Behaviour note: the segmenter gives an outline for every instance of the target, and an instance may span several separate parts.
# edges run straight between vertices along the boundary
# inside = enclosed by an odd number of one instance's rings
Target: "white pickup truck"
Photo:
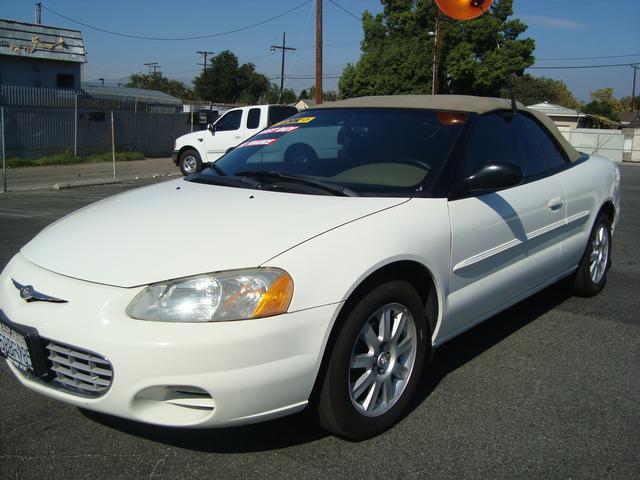
[[[188,175],[203,170],[205,163],[214,162],[229,150],[260,131],[298,112],[295,107],[283,105],[259,105],[241,107],[227,111],[205,130],[189,133],[176,139],[172,156],[174,161],[184,175]]]

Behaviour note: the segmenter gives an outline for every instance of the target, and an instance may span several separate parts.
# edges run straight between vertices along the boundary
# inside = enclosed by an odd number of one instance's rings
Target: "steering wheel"
[[[291,165],[301,165],[314,162],[318,160],[318,156],[313,148],[307,144],[301,143],[296,143],[289,146],[286,151],[284,157],[284,163]]]

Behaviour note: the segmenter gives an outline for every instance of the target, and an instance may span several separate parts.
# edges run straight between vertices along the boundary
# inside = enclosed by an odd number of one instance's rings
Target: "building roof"
[[[380,96],[360,97],[322,104],[311,108],[314,109],[337,108],[400,108],[423,109],[453,111],[482,114],[500,110],[511,110],[511,103],[510,99],[459,95],[399,95],[395,96]],[[576,151],[559,131],[551,119],[546,115],[538,110],[526,108],[521,102],[515,102],[518,110],[529,112],[553,135],[558,145],[562,147],[570,160],[575,161],[581,157],[580,153]]]
[[[587,115],[576,110],[562,106],[553,104],[547,102],[543,102],[527,107],[530,109],[536,110],[546,114],[550,116],[569,117],[574,117],[579,118],[586,117]]]
[[[19,22],[11,20],[0,19],[0,55],[80,63],[86,63],[86,53],[81,32],[76,30]]]
[[[160,91],[108,85],[103,85],[100,83],[86,82],[82,82],[81,89],[94,98],[117,99],[135,99],[149,103],[155,103],[175,105],[183,105],[182,100]]]

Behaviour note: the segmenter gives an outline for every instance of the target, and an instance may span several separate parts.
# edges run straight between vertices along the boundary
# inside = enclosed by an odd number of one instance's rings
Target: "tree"
[[[231,103],[239,102],[248,103],[256,103],[265,96],[269,88],[269,82],[266,76],[257,72],[254,64],[250,63],[239,65],[238,58],[231,51],[225,50],[211,58],[211,63],[204,71],[193,79],[195,93],[200,99],[204,100]]]
[[[161,91],[170,95],[183,99],[187,99],[191,97],[192,93],[182,82],[175,80],[171,80],[165,77],[159,72],[154,72],[147,74],[140,73],[136,74],[132,74],[129,78],[129,81],[124,85],[127,87]]]
[[[603,88],[590,93],[591,101],[583,107],[583,111],[590,114],[605,117],[615,121],[619,120],[619,114],[622,110],[622,106],[618,100],[614,96],[614,92],[613,88]]]
[[[375,16],[366,11],[363,15],[364,38],[361,46],[363,54],[356,64],[347,64],[339,82],[340,95],[344,98],[362,95],[431,93],[434,46],[433,36],[429,33],[434,31],[437,7],[432,0],[382,0],[384,11]],[[521,21],[507,19],[512,13],[512,0],[496,0],[489,11],[477,19],[465,22],[451,21],[441,21],[441,60],[439,93],[454,93],[499,96],[509,74],[522,75],[524,69],[533,64],[534,40],[529,38],[521,39],[517,38],[528,28]]]
[[[266,103],[275,104],[291,104],[297,102],[298,98],[294,90],[290,88],[285,88],[280,96],[280,87],[272,82],[269,87],[265,97]]]
[[[516,99],[526,105],[531,105],[547,101],[553,104],[561,105],[568,108],[576,109],[580,108],[580,103],[568,88],[564,82],[550,78],[544,77],[535,77],[529,74],[515,78],[513,82],[513,90]],[[505,87],[501,92],[501,96],[506,98],[510,95]]]
[[[622,111],[626,112],[631,111],[640,111],[640,96],[636,95],[634,98],[634,107],[632,110],[631,101],[631,96],[627,96],[619,98],[619,102],[621,105]]]
[[[239,101],[243,103],[252,104],[258,103],[262,100],[269,88],[269,79],[264,75],[256,72],[255,65],[251,63],[247,63],[240,66],[238,70],[239,81],[238,84],[240,92]]]
[[[326,91],[323,91],[323,101],[336,101],[338,97],[337,92],[330,90]],[[316,89],[315,85],[308,88],[308,96],[304,97],[299,97],[308,99],[315,100],[316,96]],[[303,90],[303,92],[307,93],[307,90]]]

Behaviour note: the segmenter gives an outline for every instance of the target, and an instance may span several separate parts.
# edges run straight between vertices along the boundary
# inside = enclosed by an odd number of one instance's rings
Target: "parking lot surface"
[[[555,285],[493,318],[441,347],[427,370],[411,412],[393,430],[368,441],[353,444],[327,435],[310,424],[302,414],[254,426],[215,430],[179,430],[154,427],[86,412],[29,391],[21,386],[3,362],[0,366],[0,478],[249,478],[253,477],[314,478],[640,478],[640,167],[622,166],[622,214],[614,236],[613,263],[604,292],[591,299],[569,297],[561,284]],[[43,227],[69,212],[97,200],[154,181],[148,181],[55,191],[0,194],[0,268]]]

